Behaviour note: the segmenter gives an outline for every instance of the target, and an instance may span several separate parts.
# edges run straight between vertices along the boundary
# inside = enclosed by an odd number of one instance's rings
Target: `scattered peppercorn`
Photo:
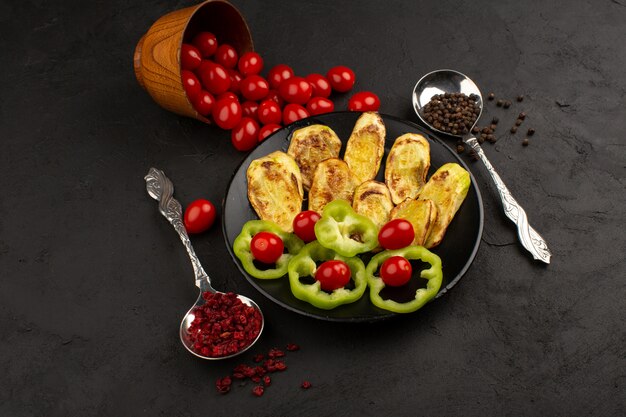
[[[457,145],[456,148],[457,153],[460,154],[464,153],[465,151],[465,147],[462,145]]]
[[[469,153],[470,158],[474,161],[478,160],[479,158],[476,152],[472,148]]]
[[[479,132],[480,131],[480,127],[476,126],[474,126],[471,131],[471,132],[475,134]]]
[[[488,100],[494,100],[495,96],[496,95],[492,92],[490,92],[488,96]]]
[[[507,101],[504,102],[503,105],[504,108],[507,109],[511,106],[511,102],[507,100]]]
[[[517,132],[517,126],[513,126],[514,127],[511,127],[510,131],[513,135],[514,134]]]
[[[525,112],[521,112],[518,116],[518,119],[524,120],[526,116],[526,113]]]
[[[529,136],[531,136],[535,133],[535,129],[533,128],[529,128],[527,132],[528,137]]]
[[[425,120],[435,128],[444,132],[455,135],[468,133],[476,121],[480,112],[480,108],[477,102],[479,97],[474,94],[468,96],[462,93],[446,93],[433,96],[429,102],[423,107],[423,115]]]
[[[520,126],[522,124],[523,120],[521,119],[516,119],[515,124],[516,126]]]
[[[498,107],[502,107],[504,103],[504,101],[500,99],[498,100],[497,100],[496,104]]]
[[[497,124],[499,122],[499,118],[494,116],[492,119],[492,123],[491,121],[492,124]]]
[[[517,101],[520,102],[522,102],[524,98],[524,96],[522,95],[518,95],[517,97]]]
[[[529,144],[529,140],[530,139],[526,138],[522,141],[522,145],[524,146],[528,146]]]
[[[488,134],[486,140],[487,138],[487,141],[491,143],[495,143],[496,139],[495,140],[495,135],[491,134]]]
[[[496,130],[495,129],[497,128],[497,125],[495,124],[491,124],[489,127],[492,132]]]
[[[479,144],[480,144],[484,143],[487,137],[487,134],[481,134],[477,139]]]

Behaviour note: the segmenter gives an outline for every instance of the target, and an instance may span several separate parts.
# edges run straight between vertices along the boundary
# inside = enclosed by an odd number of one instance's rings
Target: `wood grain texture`
[[[209,0],[200,4],[171,12],[159,18],[141,38],[136,46],[133,60],[135,75],[138,82],[160,106],[172,112],[208,123],[208,119],[199,114],[193,107],[186,95],[181,80],[180,51],[183,41],[190,41],[198,31],[210,31],[216,35],[220,43],[230,43],[241,53],[254,49],[248,26],[239,11],[226,0]]]

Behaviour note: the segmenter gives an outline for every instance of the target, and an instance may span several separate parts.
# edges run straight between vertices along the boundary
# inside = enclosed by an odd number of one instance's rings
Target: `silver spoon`
[[[218,293],[211,285],[209,277],[204,270],[192,246],[182,220],[182,208],[179,202],[173,198],[173,184],[162,171],[151,167],[145,178],[147,191],[150,196],[159,202],[159,211],[174,227],[186,249],[193,267],[196,285],[200,290],[200,294],[194,305],[188,311],[181,322],[179,334],[181,341],[188,351],[200,358],[209,360],[226,359],[242,353],[249,349],[259,339],[264,327],[264,317],[258,305],[251,299],[242,295],[236,295],[243,303],[256,309],[261,314],[261,327],[257,336],[248,346],[230,355],[217,357],[205,356],[193,350],[188,330],[195,317],[192,311],[196,308],[205,304],[202,294],[205,292]]]
[[[464,135],[451,135],[462,138],[463,142],[471,147],[483,162],[496,186],[502,202],[506,216],[517,225],[519,239],[524,247],[532,254],[534,259],[550,264],[551,253],[545,241],[529,224],[525,211],[513,197],[485,155],[477,140],[472,133],[470,128],[470,132]],[[435,131],[449,135],[451,134],[437,129],[425,120],[422,113],[422,109],[431,99],[435,94],[450,93],[463,93],[468,96],[472,94],[478,96],[477,103],[482,114],[483,105],[482,95],[474,82],[468,76],[453,70],[443,69],[431,72],[423,76],[415,85],[412,98],[414,109],[421,121]],[[480,118],[480,113],[474,123]]]

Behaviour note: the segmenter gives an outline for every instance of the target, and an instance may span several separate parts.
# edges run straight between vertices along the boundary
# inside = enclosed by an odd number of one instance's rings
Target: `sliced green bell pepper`
[[[370,251],[378,246],[378,228],[370,219],[355,212],[347,201],[343,200],[335,200],[325,206],[320,219],[315,225],[314,229],[317,240],[323,247],[330,249],[345,257],[352,257],[358,254]]]
[[[233,251],[241,263],[246,272],[255,278],[264,279],[276,279],[284,276],[287,272],[288,264],[292,257],[300,251],[304,244],[295,234],[285,232],[281,227],[271,221],[259,220],[250,220],[244,224],[242,230],[233,243]],[[283,253],[277,261],[274,268],[263,270],[257,268],[254,264],[254,258],[251,251],[250,245],[253,237],[258,233],[263,231],[270,232],[275,234],[280,237],[288,253]]]
[[[366,272],[370,291],[370,299],[373,304],[380,308],[398,313],[408,313],[416,311],[436,296],[441,286],[443,277],[441,259],[435,254],[421,246],[410,246],[396,250],[386,250],[376,255],[371,259],[366,268]],[[420,276],[428,280],[426,288],[421,288],[417,289],[413,300],[404,303],[400,303],[390,299],[384,300],[380,295],[381,290],[386,286],[383,280],[378,276],[379,266],[392,256],[402,256],[409,260],[418,259],[431,265],[429,269],[422,270]]]
[[[321,309],[332,309],[340,305],[351,303],[361,298],[367,287],[367,280],[365,274],[365,265],[358,257],[349,258],[341,256],[334,251],[323,247],[316,240],[303,247],[300,252],[290,260],[288,267],[289,279],[291,290],[295,297],[311,304]],[[320,282],[316,281],[312,284],[305,284],[300,281],[300,277],[314,276],[317,269],[316,261],[339,260],[347,264],[351,272],[351,278],[356,286],[352,289],[342,288],[336,289],[330,293],[323,291],[320,286]]]

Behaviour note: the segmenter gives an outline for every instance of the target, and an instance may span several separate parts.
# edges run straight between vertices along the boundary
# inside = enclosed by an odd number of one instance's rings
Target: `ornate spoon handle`
[[[529,225],[527,216],[524,210],[514,198],[489,161],[477,141],[476,138],[470,135],[463,138],[464,142],[472,147],[486,167],[496,186],[502,202],[506,216],[510,219],[517,225],[519,238],[523,246],[533,255],[534,259],[550,264],[551,253],[544,239]]]
[[[210,285],[210,279],[204,270],[192,246],[182,220],[182,208],[179,202],[173,196],[174,188],[172,183],[163,171],[151,167],[145,178],[147,191],[150,196],[159,202],[159,211],[172,225],[177,232],[188,253],[194,272],[196,284],[202,291],[207,291],[216,292]]]

